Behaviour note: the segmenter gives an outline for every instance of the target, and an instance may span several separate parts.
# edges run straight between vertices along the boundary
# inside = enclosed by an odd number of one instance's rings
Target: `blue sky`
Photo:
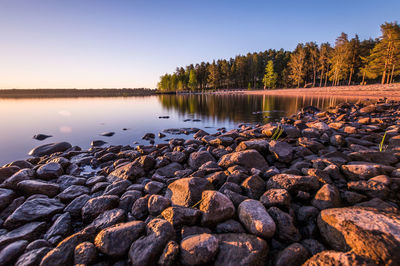
[[[82,0],[0,0],[0,88],[90,88],[113,87],[155,87],[160,75],[173,72],[176,67],[221,58],[229,58],[239,54],[262,51],[271,48],[293,50],[298,42],[316,41],[318,43],[328,41],[332,43],[341,32],[345,32],[352,36],[357,32],[361,39],[380,36],[379,25],[386,21],[400,21],[400,0],[337,0],[333,1],[301,0],[260,1],[256,0],[186,1]]]

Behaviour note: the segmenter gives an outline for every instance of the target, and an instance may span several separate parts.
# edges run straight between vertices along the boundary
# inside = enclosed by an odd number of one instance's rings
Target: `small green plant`
[[[387,132],[386,130],[385,132],[380,143],[379,147],[379,151],[382,152],[385,148],[386,150],[386,145],[384,145],[385,140]]]
[[[284,131],[283,127],[280,125],[279,124],[275,131],[271,138],[271,139],[276,141],[280,138]]]

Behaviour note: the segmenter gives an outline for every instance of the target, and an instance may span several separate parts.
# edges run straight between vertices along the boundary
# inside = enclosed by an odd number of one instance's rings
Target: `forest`
[[[315,42],[299,43],[293,51],[277,50],[271,49],[261,52],[244,55],[238,55],[233,58],[215,60],[211,62],[202,62],[195,65],[191,64],[185,67],[177,67],[175,73],[162,75],[158,84],[159,91],[194,91],[215,90],[248,89],[263,89],[338,86],[379,83],[388,84],[399,81],[400,69],[400,25],[396,22],[386,22],[380,26],[382,35],[378,38],[362,40],[356,35],[351,38],[345,33],[340,34],[333,45],[327,42],[319,45]]]

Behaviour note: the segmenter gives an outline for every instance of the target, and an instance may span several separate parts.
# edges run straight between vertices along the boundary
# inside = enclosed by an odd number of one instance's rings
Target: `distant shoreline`
[[[158,91],[144,88],[132,89],[124,88],[122,89],[8,89],[0,90],[0,98],[54,98],[87,97],[118,97],[141,96],[146,96],[153,95],[157,94]]]

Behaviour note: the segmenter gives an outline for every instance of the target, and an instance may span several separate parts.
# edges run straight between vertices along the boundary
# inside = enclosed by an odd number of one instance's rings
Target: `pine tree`
[[[289,65],[290,71],[290,76],[289,76],[297,86],[298,87],[300,87],[300,83],[302,83],[304,79],[306,73],[305,70],[305,58],[306,54],[305,52],[304,45],[302,44],[298,44],[293,54],[291,54]]]
[[[278,74],[274,72],[273,60],[269,60],[265,69],[265,74],[263,78],[264,89],[269,88],[267,89],[272,89],[276,88]]]
[[[196,75],[194,69],[190,70],[188,85],[189,88],[193,91],[195,91],[197,87],[197,82]]]

